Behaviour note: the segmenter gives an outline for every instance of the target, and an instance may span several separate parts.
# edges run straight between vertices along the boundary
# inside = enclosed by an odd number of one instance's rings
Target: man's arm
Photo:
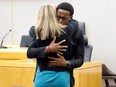
[[[78,21],[72,19],[69,23],[69,28],[71,26],[72,27],[72,31],[70,32],[73,40],[76,44],[75,48],[76,48],[74,52],[76,53],[74,53],[75,55],[73,60],[69,60],[70,64],[71,67],[74,68],[80,67],[83,63],[84,61],[84,37],[82,32],[79,28],[79,24]]]
[[[71,53],[71,55],[74,51],[75,53],[73,54],[75,54],[73,58],[73,59],[67,61],[66,59],[65,61],[65,59],[62,55],[58,56],[59,58],[48,57],[53,60],[51,62],[50,60],[49,66],[52,67],[60,67],[75,68],[79,67],[83,64],[84,58],[84,39],[82,31],[78,28],[78,22],[77,21],[73,21],[69,23],[69,26],[71,29],[72,30],[68,32],[71,34],[72,38],[75,42],[76,44],[75,49],[76,47],[76,50],[72,50]],[[73,28],[72,26],[73,24]]]
[[[76,35],[72,35],[75,37],[72,37],[77,39],[75,40],[77,45],[75,46],[76,50],[74,51],[75,53],[74,52],[75,55],[73,60],[69,60],[70,64],[71,67],[74,68],[80,67],[83,63],[84,59],[84,37],[82,32],[79,28],[76,33],[74,34]]]
[[[37,47],[36,42],[33,38],[33,41],[32,42],[27,50],[27,57],[30,58],[40,58],[38,57],[43,58],[46,56],[45,48],[47,47]]]
[[[27,57],[30,58],[45,58],[46,56],[46,54],[51,53],[57,53],[55,52],[61,53],[64,51],[66,51],[67,46],[64,45],[62,46],[59,45],[65,42],[65,40],[61,40],[60,42],[56,43],[55,42],[56,38],[55,36],[49,45],[48,43],[48,46],[39,47],[36,43],[37,43],[39,42],[34,39],[33,40],[29,47],[27,51]],[[58,52],[61,51],[62,51],[62,52]]]

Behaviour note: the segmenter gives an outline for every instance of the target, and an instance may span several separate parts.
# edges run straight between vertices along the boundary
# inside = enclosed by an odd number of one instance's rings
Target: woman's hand
[[[55,43],[56,37],[57,36],[55,36],[49,46],[48,46],[45,48],[49,47],[49,50],[52,52],[56,52],[60,54],[62,54],[61,50],[62,51],[66,51],[67,46],[66,45],[62,45],[62,46],[60,45],[66,41],[67,40],[63,40],[57,43]]]

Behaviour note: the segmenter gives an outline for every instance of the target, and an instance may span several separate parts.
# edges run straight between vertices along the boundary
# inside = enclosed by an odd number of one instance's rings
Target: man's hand
[[[69,61],[66,61],[62,55],[58,54],[57,53],[58,58],[50,57],[47,58],[51,59],[49,63],[48,64],[49,67],[67,67],[69,63]]]
[[[56,36],[52,39],[54,40],[50,43],[49,47],[51,52],[56,52],[60,54],[62,54],[61,50],[62,51],[66,51],[67,46],[66,45],[62,46],[64,45],[61,46],[61,44],[65,42],[67,40],[63,40],[57,43],[55,43],[56,37]]]

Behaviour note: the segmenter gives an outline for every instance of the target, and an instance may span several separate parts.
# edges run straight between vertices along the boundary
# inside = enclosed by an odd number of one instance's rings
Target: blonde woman
[[[40,9],[38,15],[37,22],[35,26],[36,39],[33,40],[27,51],[27,57],[30,58],[36,58],[37,62],[37,70],[35,76],[34,83],[34,87],[70,87],[70,69],[72,72],[72,69],[81,66],[83,63],[83,59],[82,57],[78,57],[77,58],[78,54],[74,55],[75,51],[79,48],[76,45],[76,43],[72,44],[72,40],[75,40],[76,42],[77,37],[73,38],[70,35],[70,33],[76,34],[73,36],[77,35],[77,29],[73,28],[69,24],[68,26],[58,23],[56,15],[56,9],[54,6],[47,4],[48,5],[43,5]],[[78,63],[77,65],[75,61],[79,62]],[[75,58],[74,62],[73,63],[74,56]],[[81,47],[83,47],[82,45]],[[59,60],[59,64],[58,62]]]

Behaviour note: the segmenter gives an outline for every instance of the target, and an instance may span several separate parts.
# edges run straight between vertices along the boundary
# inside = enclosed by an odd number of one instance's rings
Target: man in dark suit
[[[69,68],[70,72],[71,79],[70,81],[71,87],[75,86],[74,85],[73,69],[79,67],[83,64],[84,56],[84,40],[82,32],[79,28],[78,23],[78,21],[77,21],[71,18],[73,18],[74,9],[73,7],[70,3],[65,2],[61,3],[57,6],[56,11],[57,18],[59,23],[63,24],[64,25],[68,25],[68,27],[72,28],[70,29],[74,28],[74,31],[74,32],[70,32],[70,34],[69,34],[74,42],[75,43],[76,43],[75,49],[77,46],[76,52],[69,53],[72,54],[74,53],[75,55],[73,59],[74,60],[69,60],[66,64],[66,59],[65,61],[62,55],[62,57],[57,59],[55,58],[53,59],[52,57],[52,62],[50,64],[54,66],[59,67],[67,66]],[[76,30],[77,30],[76,33],[75,30]]]

